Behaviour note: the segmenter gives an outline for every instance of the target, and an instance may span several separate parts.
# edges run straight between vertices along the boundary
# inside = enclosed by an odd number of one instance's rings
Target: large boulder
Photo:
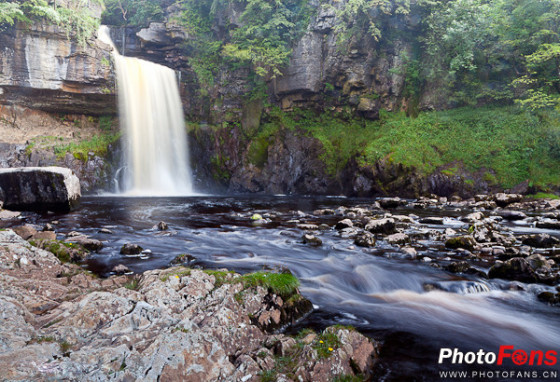
[[[10,168],[0,169],[0,199],[4,201],[4,205],[10,209],[20,210],[43,211],[48,210],[66,212],[70,210],[78,204],[81,196],[80,183],[76,175],[69,169],[58,167],[24,167],[20,168]]]

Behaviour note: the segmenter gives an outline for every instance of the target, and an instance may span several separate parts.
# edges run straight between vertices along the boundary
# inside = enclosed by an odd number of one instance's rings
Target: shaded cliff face
[[[115,87],[111,65],[109,47],[93,39],[84,47],[68,39],[66,33],[57,26],[36,23],[28,26],[20,24],[0,34],[0,96],[0,104],[15,105],[59,113],[69,113],[93,115],[112,114],[116,112]]]

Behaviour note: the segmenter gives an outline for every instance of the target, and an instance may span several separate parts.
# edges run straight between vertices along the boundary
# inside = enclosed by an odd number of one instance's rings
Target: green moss
[[[260,138],[253,139],[250,144],[249,148],[248,157],[249,162],[260,168],[263,168],[268,159],[269,138],[263,137],[258,137]]]
[[[66,263],[71,262],[75,254],[79,253],[83,254],[78,257],[84,257],[84,255],[90,252],[78,244],[73,243],[69,243],[57,240],[42,240],[37,242],[30,240],[29,242],[32,246],[40,248],[48,251],[54,254],[61,262]]]
[[[71,143],[64,145],[58,145],[54,146],[54,151],[58,159],[64,158],[67,153],[71,154],[77,159],[84,161],[86,161],[90,152],[99,156],[103,156],[107,154],[109,145],[113,144],[119,140],[121,136],[121,132],[112,133],[108,132],[93,136],[92,138],[75,143]]]
[[[246,287],[262,286],[268,288],[271,292],[286,298],[295,294],[300,284],[298,279],[290,273],[277,273],[258,272],[254,273],[246,274],[241,277],[242,281]]]
[[[531,195],[526,196],[529,198],[536,199],[560,199],[560,198],[558,195],[550,193],[538,192],[538,193]]]
[[[215,180],[220,181],[227,181],[231,178],[231,174],[227,168],[226,163],[230,158],[221,154],[217,154],[211,158],[212,174]]]
[[[457,174],[458,170],[458,168],[456,167],[451,167],[441,171],[442,174],[449,176],[453,176]]]

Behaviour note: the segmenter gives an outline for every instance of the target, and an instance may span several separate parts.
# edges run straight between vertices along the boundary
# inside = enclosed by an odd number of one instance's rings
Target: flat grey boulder
[[[0,169],[0,200],[3,200],[5,208],[16,210],[45,211],[47,210],[65,212],[69,211],[77,205],[81,196],[80,184],[79,180],[72,170],[60,167],[22,167],[20,168],[8,168]]]

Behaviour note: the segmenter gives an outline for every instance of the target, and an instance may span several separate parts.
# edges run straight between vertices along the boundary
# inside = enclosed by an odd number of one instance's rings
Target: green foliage
[[[105,9],[102,15],[102,23],[108,25],[145,27],[149,26],[150,22],[159,22],[163,20],[164,13],[159,0],[104,0],[105,5]]]
[[[389,16],[394,15],[406,15],[410,13],[410,0],[348,0],[342,8],[335,10],[339,23],[335,26],[335,30],[338,34],[338,41],[341,45],[352,40],[356,41],[363,37],[367,33],[376,41],[380,40],[382,36],[382,31],[385,27],[382,21],[387,21],[388,17],[383,18],[379,15]]]
[[[310,112],[295,111],[291,113],[272,111],[268,122],[262,126],[275,125],[277,129],[285,128],[298,129],[304,133],[319,140],[324,145],[321,157],[330,176],[336,177],[352,157],[362,166],[374,165],[379,160],[400,164],[424,174],[429,174],[450,163],[461,163],[466,170],[474,172],[487,168],[486,179],[497,185],[508,188],[529,179],[539,186],[560,185],[560,175],[557,170],[560,166],[560,113],[553,111],[534,114],[513,106],[503,107],[463,108],[446,111],[421,113],[414,119],[406,117],[403,113],[381,113],[380,121],[368,121],[350,118],[343,114],[324,113],[316,115]],[[453,176],[459,169],[455,165],[444,171]]]
[[[54,151],[58,158],[63,158],[67,153],[71,153],[75,158],[86,162],[91,151],[95,155],[102,156],[107,154],[109,146],[115,143],[120,139],[121,133],[106,132],[94,136],[90,139],[75,143],[71,143],[63,145],[58,145],[54,146]]]
[[[201,86],[201,96],[208,96],[208,87],[212,87],[221,66],[227,66],[231,71],[244,67],[251,68],[256,77],[248,91],[248,98],[263,97],[262,80],[269,81],[280,75],[282,66],[286,64],[291,53],[291,44],[307,27],[310,12],[305,0],[289,0],[280,2],[275,0],[248,0],[240,16],[239,25],[229,25],[229,33],[225,36],[213,26],[219,10],[224,7],[236,7],[237,0],[186,0],[182,2],[183,12],[177,21],[190,36],[185,45],[190,66],[194,71]]]
[[[32,21],[45,21],[52,24],[57,24],[65,30],[69,39],[73,38],[84,48],[88,39],[96,32],[99,27],[99,20],[94,17],[89,9],[89,0],[76,0],[68,3],[64,6],[56,6],[56,1],[52,6],[45,0],[26,0],[17,2],[0,2],[0,30],[17,22],[22,22],[29,25]]]
[[[11,26],[18,22],[28,22],[30,21],[21,8],[19,3],[11,2],[0,2],[0,31],[7,26]]]
[[[473,104],[477,100],[486,100],[502,102],[514,100],[531,111],[559,106],[560,78],[560,44],[560,0],[543,1],[537,0],[453,0],[448,1],[435,1],[429,8],[423,22],[424,32],[420,40],[427,58],[424,63],[426,78],[448,84],[451,98],[459,104]]]

